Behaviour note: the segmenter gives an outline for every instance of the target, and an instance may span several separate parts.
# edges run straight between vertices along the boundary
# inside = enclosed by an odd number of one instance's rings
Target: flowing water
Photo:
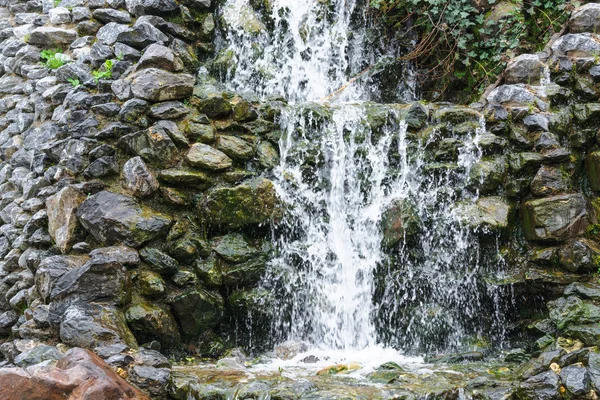
[[[425,140],[410,133],[401,108],[364,102],[381,99],[381,89],[376,87],[373,75],[359,75],[368,66],[397,55],[399,50],[369,38],[373,31],[364,2],[357,0],[276,0],[265,2],[242,0],[229,0],[220,8],[224,31],[218,51],[231,57],[232,63],[220,73],[229,90],[284,97],[290,104],[281,117],[282,139],[280,143],[281,162],[273,174],[281,198],[289,207],[281,224],[274,229],[277,254],[262,285],[276,296],[274,340],[305,340],[315,348],[345,352],[390,347],[411,353],[461,349],[471,339],[486,335],[501,342],[504,322],[498,293],[481,279],[483,271],[501,268],[496,251],[489,252],[461,221],[455,207],[459,202],[476,202],[479,193],[469,187],[470,170],[482,157],[477,140],[486,131],[483,117],[471,122],[472,129],[435,131]],[[409,210],[419,229],[390,248],[384,247],[381,221],[387,210],[398,204]],[[456,159],[444,164],[433,161],[428,147],[444,136],[461,142]],[[412,101],[416,92],[411,66],[404,66],[400,83],[389,84],[397,100]],[[323,99],[334,100],[334,105],[324,105]],[[400,355],[390,350],[390,359]]]

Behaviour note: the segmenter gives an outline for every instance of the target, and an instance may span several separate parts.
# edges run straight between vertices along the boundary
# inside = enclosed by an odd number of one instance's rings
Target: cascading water
[[[264,280],[264,287],[276,295],[274,340],[304,340],[321,349],[358,350],[383,345],[414,352],[460,348],[466,337],[496,330],[501,338],[502,312],[488,312],[499,309],[497,295],[481,278],[482,270],[499,268],[495,253],[488,258],[475,235],[464,225],[455,209],[458,203],[477,201],[478,192],[469,189],[471,167],[481,159],[477,140],[486,131],[483,118],[471,122],[474,129],[455,131],[451,125],[445,129],[446,138],[460,144],[456,161],[437,164],[427,149],[433,141],[442,139],[435,129],[429,138],[418,138],[409,133],[401,108],[355,101],[381,99],[370,77],[353,82],[351,78],[386,55],[380,43],[369,42],[366,4],[359,0],[309,1],[277,0],[267,3],[245,0],[229,0],[220,8],[221,19],[227,28],[219,46],[219,58],[230,58],[222,77],[227,87],[238,92],[254,92],[261,96],[282,96],[291,103],[281,116],[282,139],[280,143],[281,161],[274,174],[280,197],[288,206],[287,214],[274,231],[277,253]],[[381,221],[390,206],[400,203],[411,209],[421,228],[410,240],[406,237],[392,248],[385,248]],[[407,79],[393,87],[401,101],[415,99],[414,81]],[[327,98],[338,101],[333,107],[304,102]],[[343,87],[342,95],[330,96]],[[410,78],[409,66],[402,73]]]

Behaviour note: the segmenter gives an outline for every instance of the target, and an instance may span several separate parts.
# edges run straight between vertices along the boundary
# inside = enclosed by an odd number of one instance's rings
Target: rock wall
[[[216,90],[207,74],[195,72],[211,56],[215,17],[210,0],[183,1],[120,0],[0,1],[0,257],[0,349],[6,365],[26,366],[60,358],[40,343],[93,349],[108,363],[154,398],[164,399],[171,374],[168,360],[155,350],[218,356],[244,332],[236,323],[258,300],[254,284],[259,280],[270,255],[269,224],[281,213],[269,172],[278,162],[278,111],[286,105],[280,100],[258,102],[255,98]],[[600,35],[600,5],[590,4],[573,13],[568,33],[554,42],[547,53],[519,56],[506,70],[505,82],[474,108],[413,104],[421,119],[411,131],[419,137],[440,134],[432,149],[439,161],[452,163],[461,142],[443,136],[449,124],[473,130],[481,114],[486,118],[488,130],[478,143],[486,156],[472,173],[483,197],[465,211],[465,220],[483,235],[501,234],[504,256],[515,272],[501,284],[513,285],[521,298],[536,304],[549,300],[547,318],[536,322],[537,348],[527,349],[532,356],[544,351],[524,377],[546,372],[559,358],[548,357],[548,352],[564,353],[600,344],[600,290],[594,275],[600,266],[600,233],[597,194],[600,189],[600,153],[597,136],[600,117]],[[541,378],[534,377],[519,390],[528,394]],[[580,359],[573,357],[563,362],[563,366]]]

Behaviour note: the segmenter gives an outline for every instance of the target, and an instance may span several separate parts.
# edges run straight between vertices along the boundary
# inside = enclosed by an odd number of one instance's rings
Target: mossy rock
[[[412,237],[420,232],[421,226],[421,221],[416,211],[415,206],[409,199],[397,199],[391,203],[383,213],[380,221],[385,246],[394,246],[404,239]]]
[[[205,173],[199,171],[195,171],[178,169],[167,169],[159,172],[158,179],[162,182],[171,185],[189,187],[189,186],[205,188],[212,185],[212,179]]]
[[[146,343],[155,340],[159,341],[165,348],[170,348],[181,340],[178,327],[173,317],[170,312],[158,306],[147,303],[137,303],[128,308],[125,315],[128,325],[134,334],[139,343]]]
[[[221,321],[224,311],[224,303],[220,293],[199,289],[194,289],[185,292],[174,297],[170,303],[174,314],[180,326],[182,334],[188,338],[196,338],[202,333],[214,327]]]
[[[280,214],[279,203],[275,188],[272,182],[263,178],[258,178],[231,188],[216,188],[212,190],[198,202],[198,209],[200,213],[200,219],[211,225],[232,229],[237,229],[249,226],[265,224],[277,218]]]

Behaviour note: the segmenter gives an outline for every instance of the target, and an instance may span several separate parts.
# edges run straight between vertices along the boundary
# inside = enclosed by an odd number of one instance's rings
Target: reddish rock
[[[26,369],[18,368],[12,368],[0,369],[0,400],[105,400],[109,399],[130,400],[149,400],[148,396],[129,384],[112,370],[102,359],[90,351],[79,348],[73,348],[54,366],[33,366]]]

